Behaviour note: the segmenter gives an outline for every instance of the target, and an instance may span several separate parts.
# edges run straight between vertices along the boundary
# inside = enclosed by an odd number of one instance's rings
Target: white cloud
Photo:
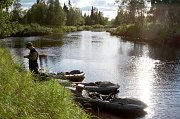
[[[110,19],[115,19],[116,15],[117,17],[117,12],[115,11],[105,11],[104,14],[104,16],[109,18]]]
[[[115,5],[115,0],[87,0],[89,1],[85,0],[80,0],[77,7],[81,8],[83,12],[87,12],[85,13],[89,14],[88,11],[90,11],[92,6],[97,7],[99,11],[100,10],[102,13],[103,11],[104,16],[110,18],[108,19],[112,19],[116,17],[118,7],[116,3]]]
[[[104,0],[92,0],[93,7],[94,6],[105,6],[106,5],[106,1]]]
[[[83,13],[86,12],[90,11],[92,7],[92,6],[97,7],[99,11],[103,12],[103,13],[105,17],[109,17],[110,19],[115,18],[117,11],[118,7],[115,3],[115,0],[70,0],[71,2],[72,6],[73,6],[77,7],[81,9]],[[30,8],[32,5],[33,4],[37,1],[35,0],[21,0],[22,7],[26,8]],[[59,0],[62,6],[65,4],[63,3],[68,4],[68,2],[69,0]]]

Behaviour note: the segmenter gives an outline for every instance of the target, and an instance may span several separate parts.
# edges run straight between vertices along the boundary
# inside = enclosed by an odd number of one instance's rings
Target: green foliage
[[[12,4],[13,0],[0,0],[0,11],[4,8],[6,8]]]
[[[104,26],[99,24],[92,25],[93,28],[97,28],[100,29],[104,28]]]
[[[26,16],[25,14],[24,19],[27,19],[23,21],[27,21],[24,23],[29,23],[27,24],[32,23],[37,23],[42,25],[47,24],[48,26],[47,22],[49,21],[51,21],[47,19],[47,5],[43,3],[36,4],[36,3],[33,5],[32,5],[31,9],[28,10]],[[49,16],[49,17],[53,18],[50,16]]]
[[[117,27],[117,32],[118,32],[121,33],[119,32],[125,33],[128,27],[128,26],[124,24],[124,25]]]
[[[163,41],[174,42],[174,44],[178,43],[177,40],[180,36],[178,30],[180,22],[180,9],[179,4],[180,6],[180,1],[178,0],[152,0],[148,1],[144,0],[116,0],[116,2],[120,4],[119,5],[118,13],[113,25],[117,26],[121,25],[115,30],[109,31],[113,34],[119,35],[124,37],[128,37],[137,39],[144,39],[149,41],[153,40],[159,42],[159,41]],[[147,12],[148,4],[152,4],[149,10]],[[130,23],[130,27],[128,26]],[[133,26],[131,25],[134,24]]]
[[[52,33],[55,34],[61,34],[65,32],[64,30],[63,32],[63,27],[55,27],[57,28],[52,28]]]
[[[31,32],[43,32],[48,33],[46,32],[51,32],[52,29],[50,28],[45,27],[41,26],[40,25],[36,23],[33,23],[31,24],[26,28],[30,27],[29,28],[30,31],[31,29]]]
[[[139,26],[138,26],[134,24],[128,24],[130,25],[123,24],[125,25],[120,26],[116,29],[115,34],[117,34],[121,36],[127,37],[138,38],[140,37],[140,30]]]
[[[129,18],[129,14],[126,10],[126,12],[122,11],[124,10],[119,8],[118,12],[113,25],[116,26],[125,24],[129,24],[130,23]]]
[[[174,29],[175,33],[176,34],[180,36],[180,25],[177,25],[177,27],[176,25]]]
[[[22,20],[22,10],[20,0],[15,0],[13,4],[13,10],[11,11],[12,15],[11,17],[13,18],[11,19],[12,21],[21,22]]]
[[[166,4],[180,4],[180,0],[151,0],[151,4],[157,4],[161,3]]]
[[[20,0],[8,0],[4,0],[0,2],[0,29],[0,38],[2,38],[10,36],[24,36],[39,35],[43,35],[51,33],[58,33],[74,31],[81,31],[85,28],[87,30],[93,29],[91,27],[87,26],[83,26],[84,24],[89,25],[93,25],[94,28],[103,28],[102,24],[103,25],[107,24],[108,20],[108,18],[104,18],[102,12],[98,11],[98,9],[93,7],[92,8],[92,12],[91,16],[82,16],[82,12],[79,8],[73,7],[72,7],[70,3],[67,7],[64,3],[64,5],[63,10],[60,4],[59,0],[47,0],[49,1],[41,0],[37,0],[37,2],[33,4],[31,8],[27,10],[22,11]],[[13,2],[13,8],[9,14],[8,10],[8,6],[12,4]],[[68,27],[64,27],[64,25],[70,26]]]
[[[55,80],[46,81],[42,82],[37,82],[39,81],[34,82],[35,76],[34,78],[30,72],[28,72],[24,71],[18,63],[14,63],[14,59],[10,56],[10,52],[2,48],[0,48],[0,55],[2,56],[0,59],[0,114],[0,118],[10,119],[11,118],[15,118],[38,119],[88,119],[88,116],[84,113],[82,109],[77,106],[72,99],[72,96],[69,90],[58,84],[59,83]]]
[[[175,24],[179,24],[180,22],[180,9],[179,4],[180,6],[180,1],[178,0],[151,0],[151,6],[152,6],[149,12],[150,15],[149,16],[151,21],[154,22],[159,22],[163,24],[168,28],[168,27],[172,27]]]
[[[10,20],[9,14],[2,9],[6,8],[12,4],[12,0],[1,0],[0,3],[0,38],[3,38],[8,36],[11,35],[12,31],[13,33],[13,27],[14,23],[11,23]]]
[[[63,26],[63,31],[68,32],[72,32],[77,31],[77,27],[75,26],[65,26],[64,28]]]
[[[28,25],[16,24],[16,26],[14,28],[15,33],[14,31],[13,36],[25,36],[38,35],[42,35],[49,34],[53,32],[53,30],[54,29],[43,26],[40,26],[40,25],[36,23],[32,23]]]
[[[59,0],[50,0],[46,3],[47,2],[42,2],[38,1],[38,3],[33,4],[32,8],[28,10],[27,14],[24,17],[24,21],[27,21],[24,23],[37,23],[41,25],[49,25],[58,27],[61,26],[65,25],[66,20],[66,16],[59,2]]]
[[[3,38],[9,36],[13,33],[15,32],[14,28],[16,24],[14,22],[10,22],[10,19],[8,13],[1,11],[0,12],[0,22],[1,20],[0,25],[0,38]]]
[[[167,34],[169,31],[167,31],[162,24],[156,24],[150,23],[148,24],[143,26],[139,26],[135,24],[131,24],[127,25],[125,24],[118,27],[114,30],[110,30],[111,34],[118,35],[126,38],[133,39],[141,41],[142,40],[154,41],[159,42],[163,41],[165,38],[166,40]]]
[[[66,25],[70,26],[74,26],[83,25],[84,23],[84,18],[82,17],[82,13],[80,9],[78,8],[73,7],[75,8],[71,7],[70,7],[68,12],[67,15],[67,20]]]
[[[144,19],[144,17],[147,11],[148,6],[147,1],[148,0],[116,0],[117,3],[119,3],[118,13],[116,19],[115,18],[115,23],[114,25],[131,24],[134,24],[143,25]]]
[[[68,13],[68,8],[64,2],[63,11],[66,13]]]
[[[53,14],[51,24],[55,26],[61,26],[65,25],[65,19],[66,21],[65,17],[66,17],[64,12],[61,6],[60,5],[59,0],[55,0],[53,4],[54,5],[53,10],[54,11],[50,11],[54,13]]]
[[[158,40],[159,39],[160,40],[165,39],[167,35],[166,35],[168,31],[167,32],[167,28],[166,30],[163,25],[158,23],[157,24],[151,23],[150,23],[145,26],[141,28],[141,37],[144,38],[152,40]]]
[[[86,30],[92,30],[93,29],[92,26],[85,25],[84,27],[83,25],[83,29]]]
[[[108,21],[108,18],[103,17],[103,13],[96,8],[92,6],[91,13],[90,15],[86,16],[86,13],[84,16],[85,21],[85,25],[96,25],[94,24],[106,25]]]
[[[81,31],[86,29],[85,26],[62,26],[64,27],[54,28],[53,27],[52,33],[55,34],[59,34],[60,33],[61,34],[66,32],[70,32]],[[89,25],[88,27],[90,27]],[[92,27],[91,26],[91,28],[92,28]]]
[[[83,31],[83,26],[77,26],[77,31]]]

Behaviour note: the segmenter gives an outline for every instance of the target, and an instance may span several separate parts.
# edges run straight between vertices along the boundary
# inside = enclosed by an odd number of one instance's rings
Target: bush
[[[99,24],[96,24],[91,26],[96,29],[100,29],[104,28],[104,26]]]
[[[118,27],[115,32],[117,32],[114,34],[117,34],[121,36],[127,37],[138,38],[140,37],[140,30],[139,26],[134,24],[130,24],[128,25],[124,24],[124,25]]]
[[[53,29],[49,27],[41,26],[39,24],[35,23],[32,23],[29,25],[16,24],[14,28],[16,30],[14,30],[15,32],[10,36],[20,36],[18,37],[25,36],[34,36],[41,35],[45,35],[49,34],[53,32]]]
[[[62,34],[64,32],[62,27],[58,27],[60,28],[52,28],[52,33],[57,34]]]
[[[150,23],[148,24],[141,29],[141,34],[142,38],[148,39],[152,40],[163,39],[165,38],[168,30],[164,28],[162,24],[157,24],[159,23],[153,24],[154,23]]]
[[[12,24],[11,24],[9,15],[5,12],[2,11],[2,9],[0,9],[0,38],[3,38],[9,36],[13,33],[12,28]]]
[[[77,31],[83,31],[83,26],[77,26]]]
[[[77,27],[75,26],[64,26],[63,29],[64,32],[72,32],[77,31]]]
[[[84,27],[83,25],[83,29],[86,30],[92,30],[92,27],[90,26],[85,25]]]
[[[162,39],[166,37],[167,31],[163,26],[164,25],[158,24],[149,24],[145,26],[140,26],[133,24],[127,24],[129,25],[123,24],[125,25],[122,25],[116,28],[116,30],[109,31],[112,33],[110,34],[112,34],[121,36],[126,37],[133,39],[146,39],[153,40]]]

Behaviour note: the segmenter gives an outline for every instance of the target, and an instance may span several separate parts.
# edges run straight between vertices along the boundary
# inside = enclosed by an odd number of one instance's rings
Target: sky
[[[104,16],[104,17],[108,17],[109,19],[110,20],[115,18],[117,14],[117,11],[118,7],[116,3],[115,5],[115,0],[70,0],[72,5],[73,7],[77,7],[81,9],[83,14],[86,13],[86,14],[90,14],[90,13],[92,6],[97,7],[99,11],[103,12]],[[37,0],[21,0],[21,3],[22,7],[26,9],[31,7],[36,1]],[[63,6],[65,2],[67,5],[69,0],[59,0],[62,6]]]

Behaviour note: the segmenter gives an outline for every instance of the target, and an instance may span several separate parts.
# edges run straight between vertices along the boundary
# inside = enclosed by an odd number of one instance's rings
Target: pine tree
[[[63,8],[64,12],[68,13],[68,8],[65,3],[64,4]]]
[[[22,18],[22,10],[20,0],[15,0],[13,4],[12,17],[12,21],[21,22]]]

